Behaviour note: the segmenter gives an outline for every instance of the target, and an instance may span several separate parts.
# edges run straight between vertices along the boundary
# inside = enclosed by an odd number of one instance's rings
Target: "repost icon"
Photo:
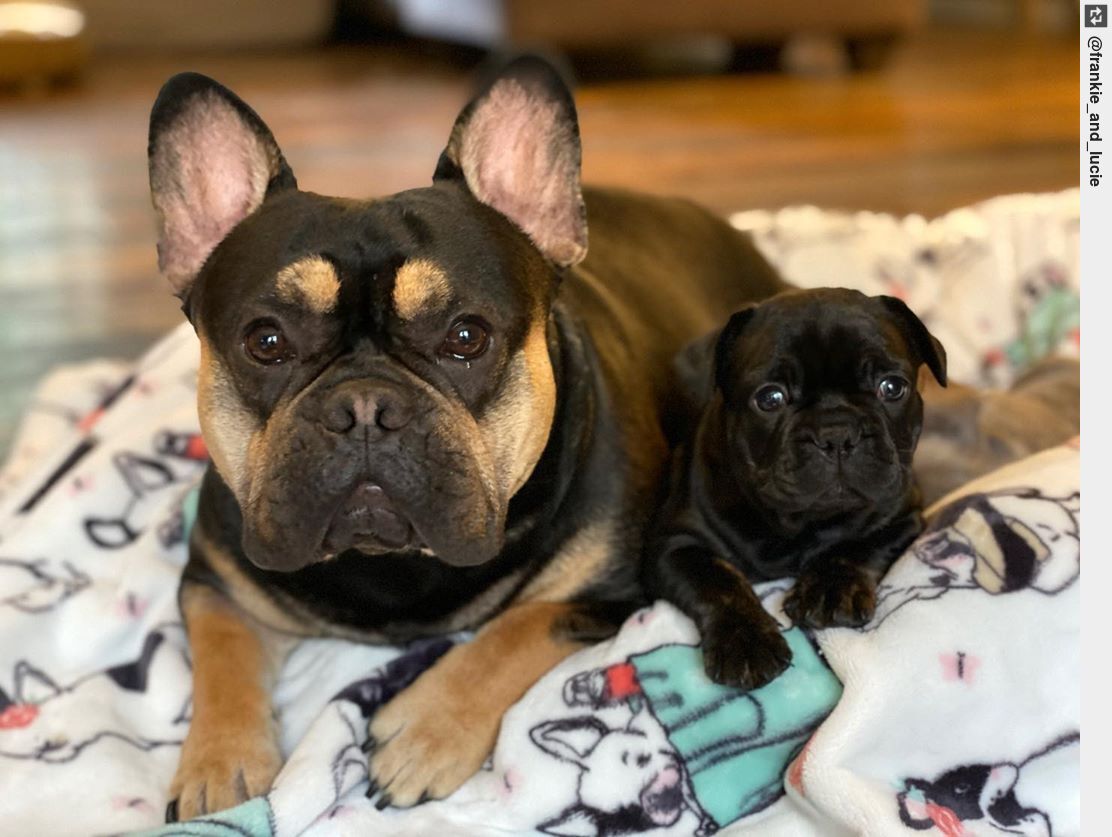
[[[1102,4],[1100,5],[1084,5],[1084,11],[1085,27],[1107,27],[1107,5]]]

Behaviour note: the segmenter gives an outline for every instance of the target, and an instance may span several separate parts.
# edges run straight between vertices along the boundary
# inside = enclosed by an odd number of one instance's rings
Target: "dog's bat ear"
[[[560,760],[577,764],[583,767],[587,766],[585,762],[598,744],[610,731],[603,722],[593,716],[581,716],[544,722],[532,729],[530,735],[533,741],[539,748]]]
[[[939,340],[930,333],[916,314],[900,299],[884,295],[877,297],[893,318],[901,333],[918,356],[919,362],[926,364],[940,385],[945,387],[947,382],[946,368],[947,362],[945,349]]]
[[[601,827],[598,814],[580,803],[563,811],[560,815],[544,822],[537,828],[540,832],[558,837],[597,837],[604,833]],[[614,831],[604,832],[611,835]]]
[[[565,268],[577,264],[587,253],[586,212],[580,185],[581,148],[575,105],[568,85],[553,65],[536,55],[523,55],[509,62],[460,113],[434,175],[434,180],[462,180],[475,198],[502,214],[523,231],[550,262]]]
[[[49,676],[26,661],[22,660],[16,664],[14,671],[14,681],[16,700],[20,703],[40,703],[61,694],[62,690]]]
[[[739,337],[751,320],[757,309],[757,304],[750,304],[733,313],[730,318],[720,332],[714,346],[713,371],[715,383],[728,397],[735,377],[730,367],[732,355]]]
[[[286,189],[296,188],[296,181],[269,129],[254,111],[230,91],[208,77],[195,73],[183,73],[173,76],[161,89],[151,111],[148,150],[150,189],[159,227],[159,267],[179,297],[184,297],[211,252],[232,229],[260,206],[267,196]]]
[[[934,827],[934,820],[930,817],[926,802],[910,795],[906,791],[898,793],[897,798],[900,818],[903,823],[910,828],[917,830],[926,830]]]
[[[687,405],[693,408],[701,408],[708,402],[715,387],[715,355],[721,329],[717,329],[689,343],[680,350],[673,360],[672,366],[676,379],[678,392]]]

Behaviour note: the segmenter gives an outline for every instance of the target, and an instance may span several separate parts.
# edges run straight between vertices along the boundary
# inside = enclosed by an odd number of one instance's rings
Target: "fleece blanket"
[[[287,661],[275,695],[286,764],[269,794],[202,820],[161,828],[165,834],[533,834],[775,835],[908,833],[1062,835],[1079,833],[1079,603],[1080,539],[1079,446],[1076,442],[1014,464],[956,492],[929,511],[929,527],[883,580],[876,619],[863,628],[806,634],[790,626],[778,607],[790,582],[772,582],[759,591],[793,647],[793,665],[778,680],[749,694],[720,688],[703,677],[696,629],[663,601],[633,615],[613,640],[585,649],[551,671],[506,715],[489,764],[450,798],[408,811],[380,810],[366,796],[366,725],[373,712],[463,635],[389,649],[321,639],[303,644]],[[97,361],[56,371],[42,383],[0,480],[0,829],[12,834],[104,834],[158,829],[191,709],[189,653],[174,595],[185,555],[190,495],[207,461],[194,410],[197,341],[184,324],[135,363]],[[1047,351],[1077,349],[1077,193],[999,199],[934,221],[791,210],[735,216],[793,281],[899,293],[924,312],[966,380],[1002,382]]]

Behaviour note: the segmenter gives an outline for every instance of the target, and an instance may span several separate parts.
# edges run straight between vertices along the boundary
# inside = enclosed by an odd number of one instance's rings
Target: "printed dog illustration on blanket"
[[[1072,732],[1057,739],[1046,747],[1019,763],[971,764],[952,768],[931,781],[916,778],[905,780],[905,790],[897,795],[900,818],[905,825],[917,830],[937,829],[948,837],[979,837],[1000,834],[1021,835],[1025,837],[1051,837],[1053,830],[1048,809],[1062,790],[1047,782],[1031,782],[1031,788],[1021,786],[1026,775],[1047,767],[1052,759],[1077,759],[1078,733]],[[1033,799],[1041,784],[1042,795],[1051,794],[1048,803]]]
[[[157,506],[161,490],[199,475],[199,467],[208,462],[207,451],[199,434],[162,431],[156,435],[153,444],[155,456],[126,451],[117,452],[111,460],[127,490],[127,496],[123,510],[116,514],[87,517],[84,524],[89,539],[98,547],[113,550],[125,547],[137,540],[144,528],[144,522],[153,507]],[[163,545],[173,546],[175,530],[171,525],[165,532],[159,532]]]
[[[117,739],[144,751],[163,746],[179,745],[183,739],[189,718],[188,695],[175,711],[161,714],[153,711],[146,697],[148,684],[155,681],[188,684],[189,668],[181,626],[166,625],[148,635],[138,658],[134,661],[83,677],[67,685],[59,685],[46,673],[24,660],[18,662],[13,671],[14,691],[10,696],[0,689],[0,759],[34,760],[50,763],[62,763],[74,760],[87,748],[102,740]],[[130,725],[124,728],[108,728],[105,718],[119,719]]]
[[[7,593],[0,600],[0,606],[6,606],[28,613],[41,613],[49,611],[88,587],[91,583],[90,577],[67,561],[54,561],[46,559],[24,560],[0,558],[0,589]]]
[[[1034,488],[988,493],[977,493],[962,498],[942,510],[911,549],[917,562],[900,562],[878,588],[875,618],[862,630],[875,630],[896,611],[914,601],[935,599],[954,589],[980,589],[994,596],[1029,588],[1051,596],[1075,582],[1080,573],[1080,493],[1058,498],[1046,496]]]
[[[705,676],[700,648],[684,644],[663,645],[610,666],[575,674],[564,683],[563,701],[570,708],[585,708],[592,712],[544,721],[530,729],[531,741],[544,752],[581,769],[570,803],[560,814],[537,825],[539,831],[553,835],[611,835],[643,832],[675,825],[688,811],[696,816],[697,834],[710,834],[729,823],[767,807],[783,794],[783,771],[840,697],[841,686],[801,631],[794,629],[784,632],[793,653],[792,665],[770,684],[748,693],[715,684]],[[615,722],[614,708],[624,708],[621,722]]]
[[[558,817],[539,825],[539,831],[554,835],[607,835],[646,831],[675,824],[687,809],[693,812],[703,821],[704,817],[691,792],[683,763],[669,741],[659,721],[641,703],[624,726],[612,729],[596,716],[590,715],[548,721],[532,729],[530,734],[534,743],[548,754],[581,767],[576,794],[577,802]]]

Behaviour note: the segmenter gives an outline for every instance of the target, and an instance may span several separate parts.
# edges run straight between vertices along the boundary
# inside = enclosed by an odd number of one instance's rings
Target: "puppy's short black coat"
[[[798,575],[784,608],[795,623],[810,627],[861,625],[872,616],[877,580],[921,529],[920,503],[910,467],[922,424],[923,404],[914,384],[920,364],[926,364],[940,383],[945,384],[945,350],[902,301],[838,288],[785,292],[734,314],[724,328],[690,345],[676,360],[694,414],[691,433],[679,443],[673,461],[667,497],[649,546],[644,571],[648,592],[673,601],[695,620],[701,632],[708,675],[720,682],[755,689],[786,668],[791,655],[774,619],[762,607],[750,583]]]

